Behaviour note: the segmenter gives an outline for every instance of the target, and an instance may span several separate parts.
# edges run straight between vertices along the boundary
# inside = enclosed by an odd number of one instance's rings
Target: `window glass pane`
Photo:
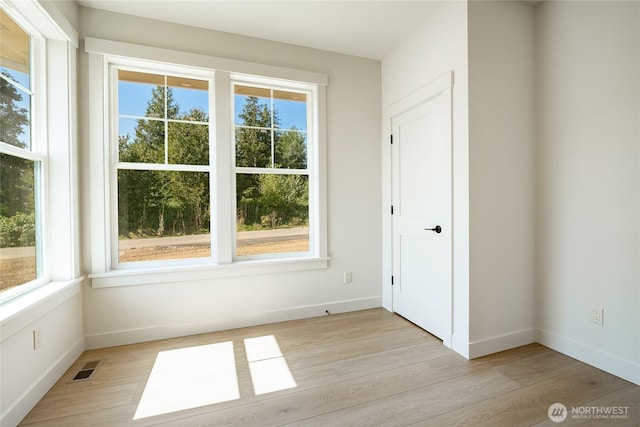
[[[202,172],[118,170],[118,218],[119,250],[118,259],[120,263],[143,261],[211,257],[209,173]]]
[[[274,91],[273,109],[278,119],[277,127],[284,129],[294,129],[307,131],[307,114],[306,95],[301,93],[278,91]]]
[[[271,107],[271,91],[267,89],[236,85],[234,88],[235,96],[234,101],[235,107],[235,125],[272,128]]]
[[[118,133],[120,139],[125,139],[131,141],[135,138],[136,134],[136,128],[140,119],[120,118],[118,122]]]
[[[2,66],[0,68],[0,73],[7,78],[12,82],[17,83],[27,89],[30,89],[30,75],[26,72],[21,72],[8,67]]]
[[[148,104],[152,98],[153,90],[156,86],[145,84],[133,83],[124,81],[120,81],[118,85],[118,110],[120,115],[125,115],[143,117],[147,115],[147,108]]]
[[[253,167],[268,168],[272,167],[272,132],[267,129],[244,128],[240,127],[236,129],[235,141],[236,161],[236,167]]]
[[[30,126],[31,122],[30,65],[30,36],[0,9],[0,25],[1,29],[0,46],[0,100],[0,141],[20,148],[31,149],[31,143]]]
[[[199,165],[209,165],[209,129],[208,125],[194,124],[179,122],[168,122],[168,159],[170,164]],[[205,114],[200,111],[200,115]]]
[[[236,145],[236,167],[281,168],[306,169],[307,161],[306,133],[307,125],[307,96],[303,93],[235,85]],[[266,117],[271,113],[271,121]],[[268,110],[272,105],[272,112]]]
[[[174,101],[179,107],[177,117],[182,120],[187,120],[202,121],[203,116],[208,118],[209,108],[208,82],[206,81],[168,76],[167,81],[172,92]]]
[[[36,244],[40,240],[36,238],[36,195],[35,174],[37,168],[35,162],[22,159],[5,154],[0,154],[0,292],[38,278],[36,253],[37,255]]]
[[[119,161],[124,162],[153,163],[165,163],[164,152],[165,154],[165,122],[158,120],[151,120],[119,118]]]
[[[5,75],[9,76],[15,81],[27,89],[31,88],[29,75],[30,71],[30,36],[11,19],[4,11],[0,10],[0,27],[2,31],[2,37],[0,37],[0,72]]]
[[[309,252],[309,194],[308,177],[299,175],[253,174],[237,174],[236,179],[237,197],[236,256],[299,252]]]
[[[0,141],[18,147],[30,150],[31,146],[30,124],[31,122],[31,96],[16,86],[4,79],[0,77]]]
[[[274,155],[275,157],[275,167],[294,169],[306,169],[307,163],[307,154],[306,133],[293,130],[285,131],[274,131],[275,145]]]
[[[120,115],[129,115],[143,117],[165,118],[164,94],[165,92],[164,85],[164,76],[160,75],[122,70],[118,70],[118,111]]]

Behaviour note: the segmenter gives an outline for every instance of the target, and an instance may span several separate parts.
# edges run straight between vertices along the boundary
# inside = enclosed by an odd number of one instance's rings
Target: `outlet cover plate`
[[[42,341],[42,329],[38,327],[39,328],[34,329],[33,332],[33,351],[37,350],[41,347]]]
[[[599,307],[592,307],[592,314],[591,319],[592,323],[597,324],[602,326],[603,325],[603,321],[604,309]]]

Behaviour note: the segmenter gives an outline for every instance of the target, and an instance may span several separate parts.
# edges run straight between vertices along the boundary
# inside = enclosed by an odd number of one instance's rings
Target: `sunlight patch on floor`
[[[133,420],[204,406],[240,398],[233,345],[232,341],[214,344],[159,352]]]
[[[273,335],[245,339],[244,344],[255,394],[258,395],[293,388],[297,386],[296,382],[280,349],[276,339]]]

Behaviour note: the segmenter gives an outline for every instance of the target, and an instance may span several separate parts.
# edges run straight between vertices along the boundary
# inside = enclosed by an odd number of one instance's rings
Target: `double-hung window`
[[[209,110],[211,81],[205,77],[186,74],[164,74],[114,66],[112,70],[112,129],[117,130],[112,137],[114,163],[112,181],[114,199],[112,209],[114,235],[112,255],[115,265],[139,265],[146,262],[206,258],[211,258],[211,183],[214,172],[211,167],[210,132],[212,120]]]
[[[311,175],[309,165],[309,147],[312,124],[311,92],[269,85],[260,85],[240,80],[233,82],[234,126],[234,137],[236,221],[235,257],[262,257],[285,253],[310,253],[309,225],[314,219],[311,214],[309,192]]]
[[[104,235],[103,245],[94,244],[92,251],[93,285],[97,287],[209,278],[221,275],[320,268],[326,265],[326,257],[322,143],[320,98],[324,102],[324,87],[312,82],[218,70],[214,67],[193,66],[143,58],[149,52],[135,45],[127,45],[143,57],[126,56],[90,55],[91,95],[96,111],[107,105],[100,122],[94,114],[91,121],[93,140],[105,136],[106,150],[91,143],[90,168],[109,168],[92,179],[91,223],[96,243]],[[91,39],[85,44],[93,54],[94,45],[112,51],[111,42]],[[216,60],[198,55],[180,55],[199,63]],[[252,68],[246,63],[238,63],[240,68]],[[101,74],[107,84],[97,84]],[[234,61],[222,60],[227,67]]]
[[[7,9],[0,3],[0,304],[4,304],[32,290],[40,289],[37,298],[78,283],[81,278],[78,251],[78,213],[76,128],[75,99],[77,32],[62,18],[54,20],[36,0],[15,2]],[[19,302],[15,307],[23,307]]]
[[[44,218],[44,172],[47,162],[45,134],[42,130],[44,93],[42,84],[43,60],[43,38],[27,31],[0,9],[0,22],[2,29],[0,40],[0,292],[17,292],[18,288],[43,282],[45,278],[42,231]]]

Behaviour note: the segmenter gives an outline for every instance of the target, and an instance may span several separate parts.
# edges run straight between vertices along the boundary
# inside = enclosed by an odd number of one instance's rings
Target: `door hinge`
[[[393,287],[394,283],[394,277],[392,274],[391,279],[391,284]]]
[[[394,213],[394,208],[392,204],[391,206],[391,215],[395,214]]]
[[[390,143],[393,144],[393,135],[390,135]]]

